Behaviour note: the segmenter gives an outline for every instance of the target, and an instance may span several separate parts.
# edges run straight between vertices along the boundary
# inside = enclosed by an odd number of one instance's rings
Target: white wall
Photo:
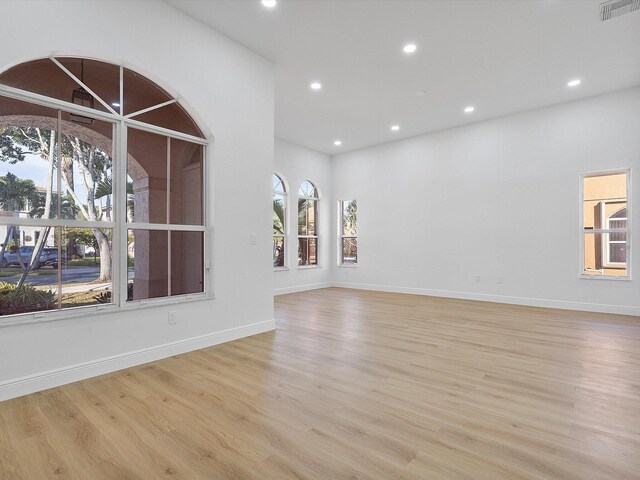
[[[278,139],[275,139],[274,170],[282,175],[287,182],[289,191],[287,210],[288,226],[288,241],[289,247],[286,251],[288,268],[284,270],[277,270],[273,272],[274,293],[280,294],[330,286],[334,261],[333,223],[335,219],[332,198],[331,157],[325,154]],[[298,190],[303,180],[309,180],[320,190],[321,198],[318,205],[319,247],[319,267],[308,267],[298,268],[297,263],[297,206]]]
[[[0,399],[21,394],[84,377],[273,328],[272,268],[269,260],[271,247],[270,203],[274,140],[274,78],[271,64],[162,2],[127,1],[58,1],[54,2],[2,1],[3,24],[0,34],[0,70],[21,62],[55,53],[73,53],[125,64],[165,86],[191,106],[204,127],[215,137],[208,160],[210,167],[210,225],[215,226],[214,249],[208,253],[214,264],[215,299],[171,306],[178,313],[176,325],[168,325],[167,308],[147,308],[113,314],[87,313],[84,317],[39,324],[0,328]],[[257,233],[258,245],[250,246],[250,233]]]
[[[640,314],[640,224],[637,213],[640,209],[640,87],[607,95],[488,121],[339,155],[333,158],[333,179],[334,201],[341,198],[356,198],[358,202],[359,243],[359,264],[357,269],[334,268],[334,280],[337,285],[599,311]],[[627,167],[633,167],[633,236],[635,240],[633,262],[633,281],[584,280],[579,278],[579,177],[581,173]],[[497,276],[504,276],[504,284],[497,284]],[[480,283],[474,281],[474,274],[482,275]]]

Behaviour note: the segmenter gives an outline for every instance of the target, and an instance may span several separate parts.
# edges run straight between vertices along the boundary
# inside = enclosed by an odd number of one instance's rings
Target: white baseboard
[[[285,294],[296,293],[311,290],[326,288],[334,286],[333,282],[325,282],[321,283],[317,283],[313,284],[301,285],[276,289],[274,291],[274,295],[276,296]]]
[[[333,282],[334,287],[410,294],[451,298],[491,302],[517,305],[593,312],[625,315],[640,316],[640,307],[590,303],[531,298],[487,294],[464,292],[437,290],[407,287],[366,284],[362,284],[343,282]]]
[[[177,355],[227,342],[249,336],[274,330],[276,325],[274,320],[269,320],[240,327],[191,338],[127,353],[61,368],[6,381],[0,382],[0,401],[6,400],[96,376]]]

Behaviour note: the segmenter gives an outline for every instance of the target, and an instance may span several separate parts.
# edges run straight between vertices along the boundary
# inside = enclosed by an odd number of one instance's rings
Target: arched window
[[[0,267],[5,285],[0,293],[3,302],[12,295],[15,300],[0,306],[0,315],[34,312],[95,305],[101,308],[160,297],[204,293],[205,233],[204,191],[206,139],[197,124],[171,94],[150,80],[123,66],[77,57],[51,57],[17,65],[0,74]]]
[[[307,180],[301,183],[298,194],[298,262],[299,266],[311,266],[318,265],[318,208],[319,194],[314,184]]]
[[[283,177],[274,172],[273,177],[273,268],[278,269],[286,267],[286,240],[287,222],[286,207],[287,189]]]

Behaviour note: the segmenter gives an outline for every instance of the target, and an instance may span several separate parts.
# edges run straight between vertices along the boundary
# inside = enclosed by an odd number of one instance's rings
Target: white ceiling
[[[595,95],[640,84],[640,10],[602,23],[597,16],[601,0],[533,1],[451,1],[279,0],[276,9],[267,9],[257,0],[168,0],[170,4],[276,63],[276,135],[286,140],[332,154],[522,111]],[[417,43],[418,51],[409,57],[402,52],[403,45],[410,41]],[[320,92],[311,91],[308,84],[316,79],[324,85]],[[572,78],[583,79],[579,88],[571,89],[565,85]],[[477,110],[469,116],[461,110],[471,103]],[[391,124],[401,125],[400,132],[390,132]],[[333,146],[334,139],[342,139],[342,147]],[[428,93],[420,98],[415,94],[423,89]]]

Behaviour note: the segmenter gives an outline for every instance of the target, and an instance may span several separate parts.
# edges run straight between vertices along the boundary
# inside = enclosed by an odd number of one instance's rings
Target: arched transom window
[[[206,141],[200,128],[173,96],[147,78],[125,67],[87,58],[52,57],[20,64],[0,73],[0,270],[3,282],[0,286],[0,315],[30,314],[80,307],[114,308],[155,298],[182,296],[182,300],[205,292],[205,225],[204,194]]]

